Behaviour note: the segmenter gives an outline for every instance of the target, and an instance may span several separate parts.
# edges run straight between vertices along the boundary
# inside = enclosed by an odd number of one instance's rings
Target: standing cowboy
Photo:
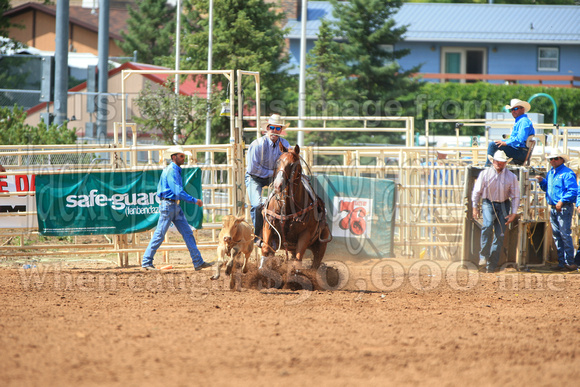
[[[190,151],[184,151],[181,146],[173,146],[166,150],[165,154],[170,156],[172,161],[164,170],[161,175],[157,191],[157,195],[160,199],[159,211],[160,215],[157,227],[142,259],[142,267],[147,270],[157,270],[153,265],[153,257],[163,241],[166,233],[172,222],[183,237],[184,241],[188,248],[195,270],[199,270],[212,266],[212,264],[204,262],[196,243],[190,226],[179,204],[181,199],[196,204],[202,208],[203,202],[199,199],[194,198],[184,190],[181,172],[182,172],[181,165],[184,164],[186,155],[191,156]]]
[[[542,190],[546,191],[546,201],[551,206],[550,217],[553,238],[556,245],[558,256],[558,265],[551,269],[555,271],[573,271],[579,268],[574,262],[574,247],[571,235],[571,230],[572,216],[574,212],[574,204],[577,200],[578,186],[575,173],[563,163],[570,161],[568,155],[555,148],[547,157],[552,168],[548,173],[546,180],[541,176],[536,176]]]
[[[480,264],[481,269],[485,264],[487,273],[493,273],[498,265],[500,252],[503,243],[506,226],[517,218],[517,211],[520,200],[520,191],[516,175],[504,167],[510,160],[503,151],[498,150],[493,157],[488,156],[489,161],[493,163],[493,167],[488,167],[480,173],[475,183],[472,194],[473,218],[479,218],[479,201],[482,197],[481,211],[483,216],[483,222],[481,236]],[[494,233],[493,243],[491,238]]]
[[[281,118],[279,114],[273,114],[264,126],[265,135],[253,141],[250,146],[247,155],[247,169],[245,177],[246,188],[251,207],[250,212],[254,227],[254,232],[257,237],[254,242],[261,248],[261,240],[263,224],[263,216],[261,211],[264,201],[262,194],[262,188],[270,185],[276,161],[281,154],[279,142],[287,149],[289,145],[288,141],[281,137],[285,135],[284,130],[289,126]]]

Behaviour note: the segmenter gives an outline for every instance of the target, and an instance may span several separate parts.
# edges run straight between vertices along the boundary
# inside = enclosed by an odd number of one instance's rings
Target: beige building
[[[56,26],[56,5],[46,5],[32,2],[28,2],[11,9],[3,15],[10,20],[10,24],[18,24],[24,28],[10,27],[8,37],[43,51],[55,51]],[[69,52],[98,54],[98,13],[91,8],[70,5],[69,12]],[[126,8],[111,8],[109,20],[109,57],[119,57],[125,55],[114,40],[123,40],[118,31],[126,30],[126,21],[128,17],[128,12]]]
[[[122,70],[171,70],[163,67],[128,62],[115,69],[109,71],[108,86],[109,95],[107,105],[107,137],[111,140],[114,136],[114,122],[122,123]],[[89,94],[85,94],[87,90],[87,83],[85,82],[69,90],[67,110],[69,121],[68,128],[76,128],[76,133],[79,138],[88,137],[94,137],[94,133],[86,132],[86,128],[90,129],[97,120],[97,113],[87,113]],[[167,80],[168,76],[163,74],[133,74],[125,80],[126,106],[126,122],[133,122],[133,116],[139,116],[139,110],[134,101],[147,83],[160,86]],[[35,126],[41,122],[41,114],[48,111],[53,113],[54,109],[52,103],[42,103],[28,110],[25,123]],[[180,95],[202,95],[205,99],[206,93],[205,77],[199,83],[189,80],[180,85]],[[149,134],[139,133],[139,137],[149,138]]]

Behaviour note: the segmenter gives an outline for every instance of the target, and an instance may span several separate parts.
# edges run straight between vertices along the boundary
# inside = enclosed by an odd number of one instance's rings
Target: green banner
[[[342,255],[348,254],[359,257],[376,257],[387,258],[394,257],[393,247],[395,219],[395,195],[396,185],[394,181],[372,178],[363,178],[334,175],[317,175],[312,180],[314,189],[324,201],[327,209],[328,221],[334,239],[327,247],[330,254],[334,253]]]
[[[36,199],[39,232],[43,235],[52,236],[110,234],[123,234],[146,231],[156,226],[159,218],[159,199],[156,194],[162,169],[137,172],[107,172],[36,175]],[[185,191],[196,198],[201,198],[201,170],[197,168],[183,168],[182,174]],[[202,226],[203,210],[195,204],[181,201],[181,206],[190,225],[199,230]]]

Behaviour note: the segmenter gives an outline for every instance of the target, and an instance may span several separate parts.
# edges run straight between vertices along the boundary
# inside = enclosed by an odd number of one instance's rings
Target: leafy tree
[[[418,66],[403,72],[396,60],[409,54],[409,50],[395,50],[394,46],[402,40],[407,27],[396,27],[393,17],[401,5],[402,1],[378,0],[353,0],[349,2],[342,2],[331,0],[336,21],[333,26],[334,39],[339,43],[332,42],[331,36],[324,37],[324,47],[332,53],[322,51],[322,61],[333,61],[332,72],[336,73],[333,81],[334,94],[341,97],[339,116],[387,116],[409,114],[412,110],[412,101],[410,96],[420,88],[420,84],[409,75],[420,70]],[[354,143],[380,143],[398,141],[401,137],[368,132],[334,134],[334,145],[344,145]],[[339,55],[342,66],[334,60],[334,55]],[[313,64],[314,72],[321,64]],[[382,125],[375,122],[376,127]],[[327,31],[322,32],[327,35]]]
[[[318,35],[313,48],[308,52],[306,62],[308,66],[306,70],[306,116],[336,116],[340,114],[340,108],[345,105],[345,102],[353,98],[351,86],[353,82],[348,76],[348,69],[343,62],[340,47],[335,38],[335,34],[328,20],[322,19]],[[316,132],[305,135],[305,143],[330,144],[337,133],[321,132]]]
[[[42,122],[36,127],[23,123],[27,115],[21,107],[14,106],[14,108],[0,107],[0,121],[2,129],[0,132],[0,144],[5,145],[23,145],[46,144],[74,144],[77,138],[74,129],[68,129],[66,124],[60,125],[53,124],[48,127]]]
[[[396,61],[409,54],[409,50],[395,50],[393,46],[403,40],[403,36],[406,31],[406,27],[395,27],[395,21],[393,17],[401,5],[402,1],[380,0],[353,0],[347,3],[330,0],[334,7],[334,16],[338,18],[336,25],[339,37],[344,39],[340,44],[343,53],[343,57],[348,66],[351,75],[355,80],[354,86],[358,91],[360,100],[369,100],[374,101],[396,99],[418,89],[418,85],[411,80],[410,75],[418,71],[419,66],[403,72]]]
[[[174,120],[177,111],[178,144],[203,143],[205,136],[205,129],[207,113],[207,100],[198,96],[179,95],[176,99],[174,82],[170,80],[160,87],[147,83],[145,87],[139,94],[136,102],[142,116],[135,116],[134,120],[143,127],[145,131],[169,144],[173,144],[174,128]],[[209,103],[215,107],[218,103],[215,98]]]
[[[215,0],[213,8],[213,22],[214,20],[212,59],[214,69],[225,69],[257,71],[260,73],[262,98],[282,99],[288,78],[283,68],[288,62],[288,56],[285,50],[284,32],[280,26],[284,15],[271,8],[273,3],[266,4],[263,0]],[[185,0],[183,7],[185,23],[182,45],[183,54],[182,69],[207,70],[209,25],[208,17],[208,0]],[[252,97],[253,82],[252,86],[242,85],[248,100]]]
[[[122,31],[120,33],[124,40],[117,42],[119,46],[127,55],[131,56],[135,50],[138,51],[138,59],[140,63],[160,64],[163,57],[171,55],[174,46],[175,26],[175,7],[168,5],[165,0],[143,0],[136,3],[138,8],[128,7],[130,18],[127,20],[128,32]]]
[[[335,102],[339,99],[344,99],[346,73],[348,69],[343,64],[338,43],[334,39],[334,34],[331,29],[329,21],[323,19],[319,30],[318,37],[314,46],[307,55],[306,63],[309,67],[306,69],[307,81],[307,93],[309,102],[308,106],[311,110],[306,113],[312,115],[327,115],[329,112],[329,103]]]
[[[576,113],[580,108],[580,94],[577,89],[522,85],[507,85],[491,84],[483,82],[469,84],[447,83],[426,83],[421,90],[413,96],[418,111],[414,127],[423,132],[426,119],[447,119],[451,120],[476,119],[484,119],[486,112],[499,112],[504,111],[504,106],[513,98],[528,100],[533,94],[542,93],[550,95],[555,99],[558,108],[557,117],[558,124],[568,126],[580,126],[580,119]],[[538,97],[533,100],[531,112],[544,113],[544,123],[552,123],[554,119],[554,109],[551,102],[548,98]],[[451,123],[435,123],[430,126],[430,134],[455,135],[455,124]],[[484,127],[463,127],[460,131],[460,135],[484,135]]]
[[[2,53],[9,49],[14,50],[23,47],[22,43],[14,41],[8,38],[9,36],[9,31],[10,27],[23,28],[23,26],[15,24],[12,24],[8,18],[4,16],[5,12],[11,9],[10,0],[0,0],[0,53]]]

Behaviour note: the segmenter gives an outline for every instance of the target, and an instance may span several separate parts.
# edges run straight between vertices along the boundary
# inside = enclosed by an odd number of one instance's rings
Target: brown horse
[[[273,176],[272,191],[263,209],[263,215],[265,220],[263,229],[262,260],[260,266],[280,248],[286,250],[286,258],[289,251],[298,262],[295,266],[299,269],[306,250],[310,249],[314,255],[312,268],[318,269],[326,250],[326,245],[332,238],[326,219],[326,212],[324,202],[310,189],[305,186],[310,184],[303,175],[298,145],[288,150],[280,143],[280,147],[283,152],[277,161]]]

